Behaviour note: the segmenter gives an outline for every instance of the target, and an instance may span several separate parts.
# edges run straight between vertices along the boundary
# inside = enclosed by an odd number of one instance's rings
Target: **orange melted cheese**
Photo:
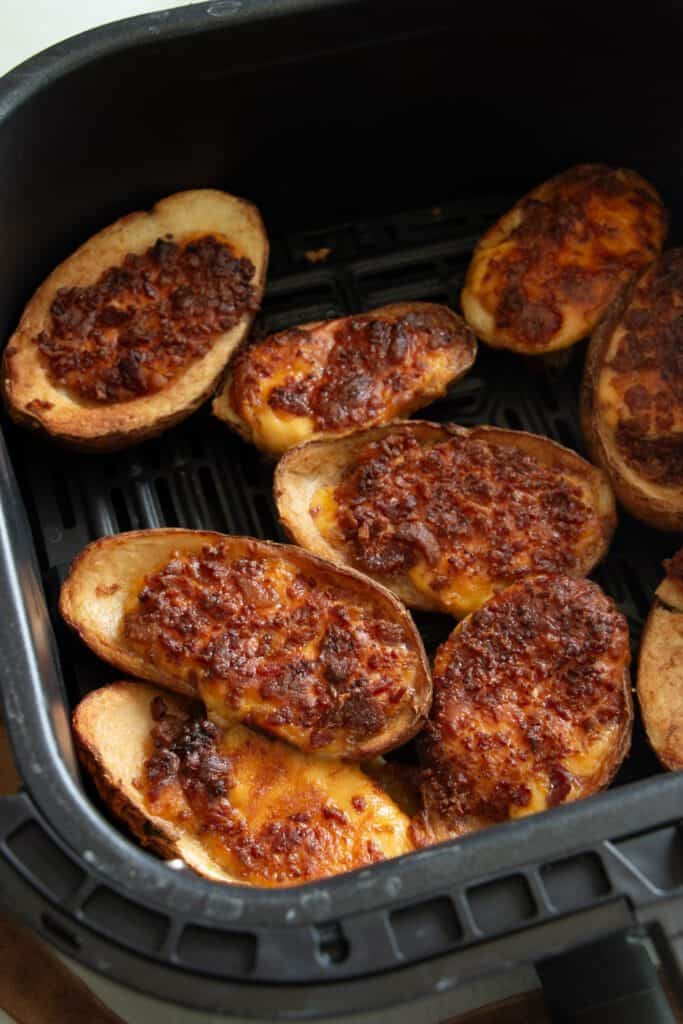
[[[162,700],[152,704],[156,723],[140,785],[148,811],[197,837],[211,859],[237,881],[268,887],[303,883],[358,868],[411,851],[410,822],[388,796],[358,768],[334,760],[304,754],[237,724],[225,732],[204,719],[169,715]]]
[[[437,833],[459,834],[500,821],[532,813],[584,796],[607,784],[625,752],[630,703],[628,627],[622,615],[594,583],[551,574],[529,578],[504,591],[459,625],[437,653],[434,668],[435,699],[422,747],[424,793],[429,816]]]
[[[419,408],[444,392],[448,384],[468,369],[474,358],[475,340],[460,318],[445,307],[421,302],[387,307],[367,314],[289,329],[243,347],[233,363],[230,389],[233,411],[248,428],[255,444],[273,454],[278,454],[315,434],[333,434],[384,423]]]
[[[623,285],[657,256],[666,235],[666,212],[655,190],[634,172],[600,165],[579,165],[538,186],[486,233],[477,245],[461,296],[464,315],[479,337],[491,344],[530,353],[537,353],[570,345],[591,332]]]
[[[445,611],[461,617],[480,607],[492,595],[526,573],[551,570],[580,574],[582,560],[603,526],[589,482],[576,472],[548,466],[521,450],[480,439],[456,437],[424,447],[413,435],[396,433],[361,449],[338,486],[327,486],[316,491],[308,509],[320,533],[336,548],[344,550],[353,565],[391,585],[391,581],[406,576],[416,589]]]
[[[416,688],[421,670],[419,639],[415,632],[387,617],[385,607],[343,585],[325,571],[305,572],[284,557],[257,556],[247,541],[238,552],[233,538],[229,552],[220,545],[205,548],[199,555],[179,555],[145,579],[124,617],[124,641],[170,675],[196,687],[212,718],[225,726],[240,720],[304,748],[332,755],[355,757],[366,752],[405,712],[409,716],[417,701]],[[403,741],[402,732],[393,744]]]

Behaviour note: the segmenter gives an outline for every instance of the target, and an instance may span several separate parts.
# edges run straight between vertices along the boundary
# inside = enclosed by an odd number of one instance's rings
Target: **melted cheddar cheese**
[[[317,530],[336,551],[341,550],[353,565],[391,587],[393,581],[406,580],[432,604],[461,618],[519,577],[533,571],[560,571],[578,574],[604,525],[595,503],[590,477],[576,470],[548,465],[520,449],[479,438],[455,436],[441,442],[422,445],[406,428],[362,447],[349,465],[339,484],[322,486],[314,493],[308,509]]]
[[[335,760],[306,755],[239,725],[224,731],[201,717],[170,715],[161,697],[153,703],[154,726],[142,777],[139,781],[148,813],[170,822],[199,840],[212,861],[239,881],[265,887],[299,884],[367,865],[411,851],[410,820],[375,783],[356,767]]]
[[[254,442],[257,446],[275,454],[283,452],[294,445],[309,439],[315,431],[315,423],[312,416],[299,414],[285,408],[270,407],[269,398],[285,385],[296,387],[316,373],[315,366],[311,360],[297,356],[286,366],[274,369],[272,373],[261,378],[258,383],[259,392],[254,404],[254,413],[250,421],[250,427]]]
[[[408,575],[412,583],[421,594],[431,600],[437,600],[446,609],[458,617],[463,617],[478,608],[490,598],[504,583],[492,581],[486,574],[474,572],[470,575],[457,575],[451,579],[449,572],[448,556],[443,554],[434,565],[428,565],[423,558],[418,558],[417,564],[409,570]],[[438,587],[433,586],[438,580]]]
[[[521,200],[482,237],[475,250],[461,298],[464,315],[479,337],[490,344],[533,354],[572,345],[593,330],[622,286],[656,257],[666,236],[667,222],[665,210],[655,190],[635,172],[598,165],[579,165],[543,183]]]
[[[355,757],[377,752],[383,737],[387,746],[399,744],[418,724],[423,667],[419,637],[412,626],[398,623],[375,593],[361,594],[331,568],[306,571],[285,556],[264,557],[247,541],[240,547],[232,537],[229,551],[219,544],[192,555],[178,555],[142,581],[124,617],[123,639],[169,677],[195,686],[214,721],[227,726],[241,720],[303,748],[331,755]]]
[[[233,365],[229,387],[231,411],[247,429],[252,440],[262,449],[275,455],[314,435],[339,433],[387,422],[420,407],[444,392],[448,384],[466,371],[474,360],[475,340],[460,318],[445,307],[424,303],[413,303],[386,307],[363,315],[293,328],[249,344],[238,353]]]

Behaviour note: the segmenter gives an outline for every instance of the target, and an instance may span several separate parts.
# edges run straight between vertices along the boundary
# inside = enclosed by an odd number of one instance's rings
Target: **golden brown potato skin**
[[[674,557],[664,563],[667,575],[657,590],[655,600],[645,625],[640,645],[637,685],[637,692],[647,736],[661,763],[671,770],[683,770],[683,548]]]
[[[94,651],[121,670],[205,701],[211,718],[224,727],[240,721],[316,754],[358,760],[371,758],[407,741],[423,726],[431,701],[431,678],[420,636],[405,609],[393,595],[357,572],[331,565],[296,547],[206,531],[164,529],[135,531],[101,539],[88,546],[76,559],[60,595],[60,613]]]
[[[635,516],[662,530],[683,530],[683,314],[683,248],[667,250],[642,276],[633,282],[615,302],[591,340],[585,367],[581,400],[581,419],[583,431],[593,459],[608,472],[619,501]]]
[[[574,344],[595,329],[609,305],[627,281],[656,258],[667,233],[667,214],[655,189],[635,172],[596,164],[577,165],[536,187],[510,210],[480,240],[472,257],[461,299],[464,316],[479,338],[491,345],[529,354],[540,354]]]
[[[248,331],[263,292],[268,259],[268,242],[261,216],[255,205],[219,190],[203,189],[179,192],[160,201],[148,212],[135,212],[121,218],[85,242],[47,277],[28,303],[3,355],[2,386],[6,408],[13,419],[63,444],[85,451],[107,451],[121,449],[160,433],[189,415],[212,393],[231,354]],[[189,362],[160,389],[121,400],[93,400],[66,385],[73,373],[57,380],[38,342],[43,334],[50,335],[54,326],[52,310],[59,291],[94,288],[105,274],[125,275],[127,258],[140,258],[157,244],[184,244],[212,235],[216,236],[253,266],[251,299],[236,321],[224,330],[217,326],[207,351]],[[89,334],[82,342],[72,338],[74,356],[79,356],[82,346],[100,351],[104,363],[117,326],[97,322],[94,327],[105,337],[102,341]],[[132,332],[125,344],[132,353],[126,363],[132,375],[145,358],[146,343]],[[159,297],[157,287],[150,280],[139,293],[149,316]],[[175,312],[182,318],[181,305],[189,299],[187,293],[177,296],[179,304]],[[119,312],[116,297],[105,314],[116,316]],[[157,322],[149,333],[157,341],[161,333]],[[130,297],[123,286],[118,297],[127,303]],[[161,320],[172,321],[174,314],[165,309]]]
[[[213,880],[269,887],[300,884],[364,866],[413,850],[411,821],[382,789],[356,766],[308,755],[237,725],[226,732],[207,720],[201,705],[138,682],[119,682],[94,691],[81,701],[72,718],[77,751],[108,808],[147,846],[163,857],[182,857],[192,869]]]
[[[445,393],[447,386],[464,375],[474,362],[477,342],[462,318],[443,305],[420,302],[403,302],[344,318],[293,327],[241,347],[231,364],[224,387],[212,406],[217,416],[268,454],[277,455],[299,442],[315,437],[333,436],[387,422],[410,413]]]
[[[616,523],[614,500],[606,475],[576,454],[543,436],[486,426],[470,428],[410,420],[328,441],[313,441],[291,450],[281,459],[275,474],[275,496],[282,524],[294,540],[315,554],[359,569],[387,587],[412,608],[446,611],[461,618],[524,574],[553,571],[585,576],[605,554]]]
[[[632,718],[628,631],[625,619],[595,584],[586,580],[550,574],[528,578],[492,598],[486,605],[462,622],[438,650],[434,666],[434,704],[421,746],[427,827],[437,839],[460,834],[589,795],[608,785],[630,746]]]

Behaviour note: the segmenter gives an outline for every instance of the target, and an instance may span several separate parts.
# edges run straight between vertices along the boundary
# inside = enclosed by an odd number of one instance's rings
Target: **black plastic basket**
[[[683,142],[676,124],[683,88],[665,54],[680,18],[653,7],[648,25],[658,49],[644,60],[658,105],[647,122],[641,94],[625,73],[624,52],[646,43],[641,26],[623,21],[619,48],[612,43],[610,4],[591,12],[531,4],[462,11],[454,5],[273,2],[218,2],[129,20],[70,40],[24,64],[0,83],[1,246],[0,325],[8,335],[27,296],[54,263],[103,222],[178,188],[216,184],[260,202],[274,243],[262,322],[264,329],[371,308],[389,301],[426,299],[454,304],[477,235],[527,186],[576,159],[596,158],[634,166],[656,181],[678,219]],[[678,985],[683,982],[683,775],[661,773],[637,720],[633,748],[609,793],[328,881],[282,891],[218,886],[145,853],[110,821],[76,767],[69,731],[69,711],[85,692],[115,677],[66,631],[56,612],[57,591],[73,557],[95,537],[128,529],[175,524],[279,538],[271,497],[272,467],[202,411],[161,438],[120,454],[90,457],[60,451],[6,423],[0,450],[0,680],[5,718],[25,787],[19,795],[0,800],[0,878],[7,903],[59,948],[130,986],[198,1008],[280,1019],[375,1010],[440,992],[511,965],[536,962],[614,932],[647,928]],[[584,350],[579,345],[566,366],[482,349],[474,370],[424,417],[470,424],[485,422],[542,433],[581,451],[576,402]],[[680,537],[651,531],[623,514],[610,554],[594,575],[628,617],[635,649],[665,558],[679,547]],[[445,637],[453,624],[442,616],[416,616],[429,648]],[[476,89],[471,76],[490,61],[496,72]],[[306,252],[329,247],[325,263],[310,265]]]

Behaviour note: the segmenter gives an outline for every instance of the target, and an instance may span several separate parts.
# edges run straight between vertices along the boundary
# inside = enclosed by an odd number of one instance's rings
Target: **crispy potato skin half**
[[[257,302],[262,296],[268,260],[268,239],[258,210],[253,204],[220,191],[207,189],[177,193],[158,202],[150,212],[138,212],[127,215],[89,239],[49,275],[26,306],[20,322],[4,351],[2,376],[4,400],[11,418],[77,450],[107,451],[121,449],[158,434],[191,414],[214,390],[230,356],[246,334],[253,319],[253,312],[245,311],[235,325],[215,337],[206,354],[195,358],[160,390],[119,401],[89,400],[54,380],[35,339],[50,328],[52,304],[59,290],[93,286],[109,268],[121,267],[128,254],[143,255],[160,239],[171,236],[178,241],[213,234],[229,243],[238,255],[249,259],[256,268],[251,282]]]
[[[606,553],[616,524],[614,500],[606,475],[571,451],[544,437],[486,426],[468,429],[453,425],[409,420],[327,441],[313,441],[294,448],[279,461],[274,480],[275,499],[283,527],[294,541],[321,557],[360,569],[388,588],[413,609],[445,611],[461,617],[476,609],[493,594],[526,573],[560,569],[578,576],[587,574]],[[369,503],[368,533],[349,536],[340,527],[339,500],[347,507],[346,481],[359,479],[364,493],[351,492]],[[461,463],[447,461],[421,472],[424,459],[457,442],[470,447],[454,447],[465,454]],[[384,572],[375,558],[393,550],[395,540],[409,560],[398,562],[391,572]],[[451,532],[450,518],[462,514],[462,523],[479,525]],[[526,478],[536,466],[540,474],[533,493]],[[544,509],[562,505],[556,521]],[[513,462],[508,467],[507,450],[514,461],[516,485],[512,485]],[[497,453],[487,469],[484,459],[491,451]],[[354,522],[358,520],[360,506],[354,497]],[[385,469],[381,458],[384,451],[391,452]],[[586,519],[576,503],[576,494],[586,510]],[[372,531],[376,530],[383,546],[380,550]],[[575,541],[573,550],[568,541],[570,528]],[[410,460],[400,452],[407,444]],[[373,520],[375,506],[383,515]],[[397,514],[383,514],[394,506]],[[533,514],[539,526],[535,533]]]
[[[467,373],[476,358],[476,339],[462,319],[445,306],[429,303],[395,303],[364,314],[294,327],[242,346],[232,362],[224,386],[212,405],[215,415],[265,452],[275,457],[303,440],[333,436],[389,422],[399,416],[405,416],[443,395],[449,385]]]
[[[683,548],[674,558],[665,563],[667,575],[657,591],[655,599],[644,628],[640,646],[637,685],[638,698],[648,739],[662,764],[673,771],[683,769]]]
[[[595,329],[612,300],[631,277],[655,259],[667,234],[667,214],[655,189],[634,171],[588,164],[574,167],[537,186],[485,233],[475,249],[461,297],[464,316],[479,338],[491,345],[529,354],[540,354],[572,345]]]
[[[683,308],[683,249],[670,249],[615,300],[610,311],[591,339],[586,360],[581,395],[581,425],[592,459],[607,471],[618,499],[634,516],[661,530],[683,530],[683,373],[681,323]]]
[[[143,683],[126,681],[115,683],[92,692],[79,703],[72,716],[72,730],[78,756],[92,778],[103,801],[110,811],[129,828],[145,847],[164,859],[181,858],[198,873],[215,881],[237,881],[213,862],[196,838],[178,828],[170,821],[147,811],[142,793],[136,784],[143,776],[145,761],[149,754],[148,744],[153,722],[150,708],[151,700],[164,692]],[[180,715],[186,712],[190,705],[186,699],[163,693],[169,708]]]
[[[410,821],[383,790],[356,766],[304,754],[239,725],[225,732],[207,720],[200,705],[139,682],[119,682],[90,693],[79,705],[73,714],[73,732],[80,759],[91,775],[105,804],[145,846],[164,858],[181,857],[191,869],[215,881],[270,887],[300,884],[364,866],[413,850]]]
[[[437,841],[590,795],[608,785],[629,749],[633,714],[630,683],[628,629],[625,620],[610,600],[590,581],[555,575],[529,577],[498,595],[460,624],[437,652],[434,668],[435,697],[429,724],[420,740],[427,830]]]
[[[431,701],[431,679],[421,639],[407,611],[393,595],[357,572],[331,565],[296,547],[202,531],[164,529],[140,531],[100,539],[87,547],[75,561],[60,594],[60,613],[95,653],[122,670],[189,696],[202,697],[213,720],[226,727],[240,721],[316,754],[353,760],[367,760],[405,742],[423,726]]]

